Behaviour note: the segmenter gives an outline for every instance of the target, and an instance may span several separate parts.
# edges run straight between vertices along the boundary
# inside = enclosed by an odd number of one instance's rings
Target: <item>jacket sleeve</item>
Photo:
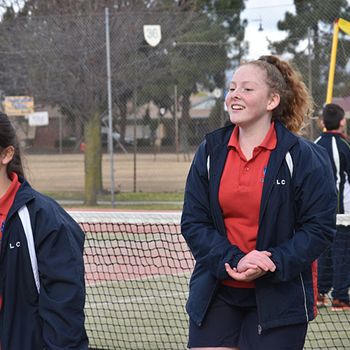
[[[350,146],[348,142],[344,139],[341,139],[342,147],[342,152],[341,157],[343,158],[342,160],[344,163],[344,168],[347,175],[347,182],[348,182],[347,186],[350,182]],[[349,198],[345,198],[345,195],[344,197],[344,202],[349,202]]]
[[[294,278],[304,270],[306,266],[310,266],[332,242],[336,229],[336,221],[337,199],[336,189],[330,161],[327,153],[322,147],[312,144],[311,151],[298,157],[298,163],[293,176],[296,214],[296,225],[293,237],[289,240],[279,245],[268,250],[272,252],[272,259],[276,265],[276,271],[270,275],[276,282],[287,281]]]
[[[183,211],[181,221],[181,227],[182,233],[197,263],[203,265],[218,279],[226,279],[230,278],[225,270],[224,264],[227,262],[233,267],[237,266],[238,262],[245,254],[236,246],[230,244],[225,233],[218,232],[211,214],[210,205],[211,207],[209,192],[209,182],[207,170],[207,162],[206,145],[204,141],[200,146],[195,156],[188,175],[186,185]]]
[[[36,246],[39,273],[40,277],[39,314],[42,320],[43,343],[46,349],[88,349],[88,342],[84,326],[84,312],[85,292],[83,256],[84,234],[77,223],[60,207],[50,206],[50,213],[39,211],[36,220],[38,224],[36,228],[37,232]],[[48,215],[56,221],[54,225],[48,223]]]

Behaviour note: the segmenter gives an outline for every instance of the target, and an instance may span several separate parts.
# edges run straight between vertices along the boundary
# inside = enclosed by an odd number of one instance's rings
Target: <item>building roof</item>
[[[332,100],[332,102],[337,104],[343,108],[345,112],[350,112],[350,96],[345,96],[347,97],[334,97]]]

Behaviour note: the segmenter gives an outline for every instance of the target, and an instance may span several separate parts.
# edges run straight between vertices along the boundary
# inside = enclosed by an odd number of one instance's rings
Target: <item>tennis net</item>
[[[188,290],[188,281],[195,262],[180,232],[180,212],[96,212],[86,211],[82,212],[70,211],[71,216],[81,225],[86,234],[85,251],[85,263],[87,292],[86,303],[86,325],[91,349],[139,349],[145,350],[186,349],[188,321],[185,309]],[[319,308],[319,315],[309,326],[305,349],[350,349],[349,325],[350,321],[350,311],[333,312],[330,307]],[[339,223],[350,226],[350,216],[343,215],[338,217]]]

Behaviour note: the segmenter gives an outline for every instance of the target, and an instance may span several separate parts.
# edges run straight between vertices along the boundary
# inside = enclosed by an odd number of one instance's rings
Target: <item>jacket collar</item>
[[[9,211],[7,219],[8,219],[24,205],[31,201],[31,200],[35,198],[35,195],[34,191],[30,185],[23,177],[19,176],[19,182],[21,182],[21,185],[19,189],[16,194],[14,202],[12,206]]]
[[[218,148],[222,148],[223,146],[227,148],[228,143],[235,125],[232,124],[231,125],[223,127],[212,132],[206,135],[206,139],[208,152],[210,154],[214,153]]]
[[[221,148],[224,145],[226,148],[228,143],[235,125],[230,125],[225,127],[218,129],[206,135],[206,139],[208,146],[208,151],[211,155],[217,148]],[[275,119],[275,126],[277,138],[278,146],[282,153],[284,152],[287,153],[290,148],[298,141],[298,137],[290,131],[279,121]]]
[[[233,130],[235,126],[231,125],[216,130],[206,135],[207,147],[208,155],[212,158],[211,161],[212,171],[221,175],[224,166],[228,151],[228,147],[227,146]],[[298,136],[289,131],[282,123],[276,120],[275,125],[277,141],[277,145],[270,158],[269,167],[269,174],[276,176],[278,170],[285,156],[289,150],[298,140]]]
[[[275,123],[277,138],[277,142],[280,147],[278,147],[283,154],[283,157],[294,144],[298,142],[299,136],[298,136],[287,129],[280,121],[276,120]]]
[[[346,140],[347,139],[346,135],[340,132],[336,131],[326,131],[322,133],[322,136],[325,137],[334,137],[332,136],[340,137]]]

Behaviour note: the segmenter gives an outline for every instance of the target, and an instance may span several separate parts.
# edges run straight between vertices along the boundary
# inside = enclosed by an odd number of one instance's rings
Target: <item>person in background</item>
[[[331,305],[333,311],[350,310],[349,296],[350,276],[350,226],[338,225],[336,235],[332,246],[324,252],[318,260],[318,289],[319,291],[317,304],[321,307],[330,305],[327,295],[333,287],[331,294],[332,298]],[[337,212],[340,214],[350,214],[350,147],[344,135],[346,125],[345,112],[339,105],[331,103],[324,106],[322,113],[322,122],[326,130],[321,135],[315,142],[325,148],[330,158],[333,170],[334,180],[337,188],[338,198]]]
[[[35,191],[25,179],[19,146],[15,130],[6,114],[0,113],[0,216],[1,238],[0,265],[0,348],[4,350],[77,349],[88,349],[88,341],[84,325],[84,313],[85,291],[83,254],[84,234],[76,222],[53,200]],[[30,230],[35,244],[31,244],[27,234]]]
[[[336,214],[337,196],[330,162],[324,149],[304,139],[296,134],[304,124],[304,120],[312,111],[312,100],[299,74],[286,62],[274,56],[262,56],[257,60],[243,64],[234,72],[226,99],[226,103],[232,124],[208,134],[196,153],[187,178],[181,225],[182,233],[196,261],[189,286],[190,290],[186,308],[190,318],[188,348],[195,349],[264,350],[268,349],[303,350],[308,324],[316,315],[316,260],[331,243],[336,230]]]

